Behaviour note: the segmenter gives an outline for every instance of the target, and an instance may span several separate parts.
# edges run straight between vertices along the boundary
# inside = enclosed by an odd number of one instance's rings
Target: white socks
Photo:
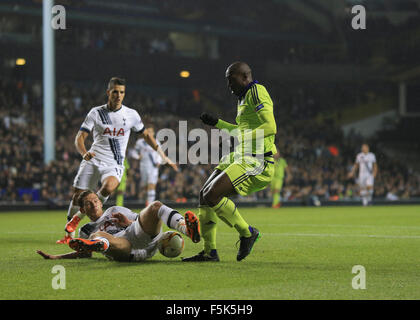
[[[148,190],[147,193],[147,202],[150,204],[151,203],[155,200],[156,192],[155,190]]]
[[[73,217],[75,215],[78,213],[80,213],[79,208],[80,210],[80,207],[76,205],[73,205],[73,200],[71,200],[68,210],[67,217],[67,218],[68,223]],[[66,235],[71,237],[74,238],[75,236],[75,232],[71,232],[71,233],[66,232]]]
[[[104,251],[102,252],[106,252],[109,248],[110,244],[109,245],[109,240],[104,237],[97,237],[92,240],[98,240],[102,241],[107,245],[105,246],[104,247]]]
[[[186,228],[184,218],[179,212],[165,205],[162,205],[159,209],[158,213],[157,213],[159,218],[165,223],[166,223],[169,228],[174,229],[184,234],[186,234]]]
[[[365,189],[360,191],[360,195],[362,199],[362,202],[364,206],[367,206],[372,199],[373,190],[367,190]]]
[[[371,190],[368,190],[368,201],[371,202],[373,197],[374,190],[373,189],[369,189]]]
[[[67,216],[67,220],[70,221],[73,216],[79,211],[80,207],[75,205],[73,205],[73,200],[71,200],[68,210]]]

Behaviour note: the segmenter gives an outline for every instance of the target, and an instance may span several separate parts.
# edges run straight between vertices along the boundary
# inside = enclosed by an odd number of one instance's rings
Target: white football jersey
[[[360,164],[359,165],[359,177],[372,175],[373,173],[373,167],[375,162],[376,164],[376,158],[374,154],[370,152],[366,154],[362,152],[357,155],[356,159],[356,163]]]
[[[160,155],[142,138],[141,138],[136,141],[135,149],[141,156],[140,164],[152,167],[156,167],[157,165],[162,163],[162,160]],[[160,147],[160,144],[157,140],[157,143]]]
[[[127,107],[123,105],[116,111],[110,111],[105,104],[91,109],[81,127],[80,130],[93,133],[93,143],[89,151],[96,154],[95,159],[110,165],[123,165],[127,146],[131,131],[142,133],[145,128],[140,116],[136,110]]]
[[[98,220],[93,222],[93,221],[86,224],[81,227],[79,231],[79,237],[87,239],[91,234],[99,231],[103,231],[118,237],[118,233],[125,230],[125,228],[120,227],[115,224],[112,220],[112,214],[120,212],[124,215],[130,220],[135,221],[138,217],[138,215],[127,208],[118,206],[115,206],[108,208]]]

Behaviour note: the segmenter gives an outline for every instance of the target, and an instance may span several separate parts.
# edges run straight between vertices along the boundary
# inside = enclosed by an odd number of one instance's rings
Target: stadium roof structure
[[[351,15],[351,7],[357,4],[364,4],[369,16],[382,17],[389,19],[392,23],[399,24],[414,16],[418,16],[420,11],[420,0],[308,0],[272,0],[261,2],[257,2],[249,0],[214,1],[198,0],[122,0],[116,1],[92,0],[56,0],[54,4],[63,4],[67,9],[68,18],[100,23],[126,25],[158,29],[221,35],[221,36],[253,38],[282,41],[294,41],[298,43],[324,43],[334,41],[343,41],[343,25],[342,20]],[[10,12],[37,15],[41,14],[41,0],[3,0],[0,6],[0,12]]]

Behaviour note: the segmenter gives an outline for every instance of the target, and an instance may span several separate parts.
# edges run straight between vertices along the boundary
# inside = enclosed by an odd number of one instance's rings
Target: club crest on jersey
[[[112,132],[111,129],[107,127],[107,129],[106,127],[103,133],[103,135],[118,136],[124,136],[125,132],[124,133],[124,128],[121,128],[117,131],[116,127],[115,129],[114,127]]]

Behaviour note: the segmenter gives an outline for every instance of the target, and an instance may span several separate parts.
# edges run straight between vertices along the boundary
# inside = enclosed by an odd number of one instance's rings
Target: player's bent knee
[[[114,188],[114,187],[109,186],[105,186],[100,189],[100,193],[104,196],[109,196],[118,186]]]
[[[156,200],[152,202],[149,206],[152,211],[157,213],[160,208],[162,205],[163,204],[159,201]]]
[[[152,221],[155,221],[152,223],[155,223],[160,220],[158,213],[159,210],[163,204],[159,201],[155,200],[157,201],[154,201],[146,207],[147,208],[142,211],[140,220],[139,221],[140,224],[145,223]]]

